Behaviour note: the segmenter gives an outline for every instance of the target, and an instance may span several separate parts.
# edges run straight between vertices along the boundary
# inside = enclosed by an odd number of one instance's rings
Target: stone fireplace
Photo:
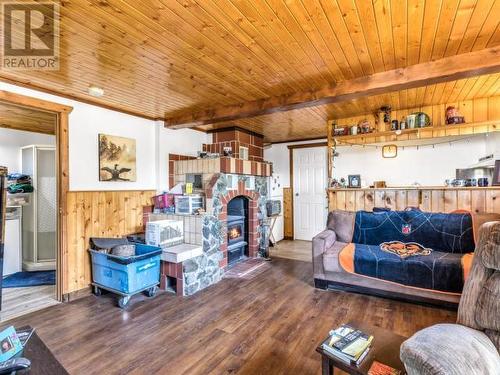
[[[193,159],[180,157],[171,164],[174,170],[169,173],[175,184],[186,182],[186,176],[190,174],[202,174],[203,190],[206,200],[206,212],[202,215],[201,242],[203,253],[181,262],[182,266],[176,265],[164,266],[165,274],[174,269],[178,285],[182,285],[182,292],[177,294],[191,295],[202,289],[221,280],[227,267],[247,258],[257,257],[265,254],[268,244],[266,224],[266,203],[268,191],[268,178],[271,174],[271,164],[262,161],[262,137],[252,133],[246,134],[240,129],[232,129],[214,134],[214,143],[204,146],[204,149],[220,149],[233,142],[228,138],[231,134],[235,136],[237,147],[249,148],[249,161],[233,157],[224,157],[205,159]]]

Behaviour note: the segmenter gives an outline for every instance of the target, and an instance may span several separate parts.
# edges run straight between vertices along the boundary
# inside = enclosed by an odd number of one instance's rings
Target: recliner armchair
[[[402,344],[400,354],[401,359],[404,364],[409,375],[442,375],[446,374],[489,375],[500,375],[500,221],[485,223],[480,230],[479,243],[476,249],[470,274],[465,283],[458,309],[457,324],[438,324],[424,329],[416,333]]]

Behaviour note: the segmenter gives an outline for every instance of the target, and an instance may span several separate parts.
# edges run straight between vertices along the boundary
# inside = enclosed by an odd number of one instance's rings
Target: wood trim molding
[[[328,142],[324,141],[326,142],[308,143],[292,145],[288,145],[287,148],[290,149],[312,148],[317,147],[326,147],[328,146]]]
[[[264,146],[270,146],[276,144],[290,143],[297,142],[317,141],[324,140],[328,138],[325,136],[321,136],[323,137],[305,138],[293,139],[284,141],[270,142],[264,144]]]
[[[290,179],[291,201],[291,233],[292,241],[295,237],[294,222],[294,169],[293,156],[293,152],[294,148],[289,148],[289,171]]]
[[[327,147],[329,142],[318,142],[316,143],[312,143],[306,144],[288,145],[289,153],[289,170],[290,178],[291,200],[291,211],[292,219],[291,217],[292,227],[292,239],[294,239],[294,181],[294,172],[293,151],[296,149],[310,148],[321,147]]]
[[[0,90],[0,101],[8,102],[8,103],[22,106],[26,106],[35,109],[48,112],[59,113],[69,113],[74,109],[70,106],[64,105],[36,98],[18,94],[14,93],[8,91]]]
[[[69,115],[73,109],[71,106],[64,105],[36,98],[0,90],[0,101],[16,105],[29,107],[33,109],[49,112],[57,114],[56,134],[57,162],[56,160],[57,181],[58,217],[57,225],[58,231],[57,243],[56,290],[56,296],[57,300],[62,301],[64,288],[67,282],[65,275],[67,275],[67,245],[66,241],[67,237],[66,225],[66,196],[69,189],[69,139],[68,135]]]
[[[290,95],[279,96],[227,106],[222,106],[165,119],[165,126],[169,128],[190,128],[196,126],[212,124],[225,121],[230,121],[281,112],[352,100],[367,96],[413,88],[486,74],[496,73],[500,71],[500,46],[487,49],[444,58],[437,60],[374,74],[340,82],[332,86],[314,91],[297,92]]]

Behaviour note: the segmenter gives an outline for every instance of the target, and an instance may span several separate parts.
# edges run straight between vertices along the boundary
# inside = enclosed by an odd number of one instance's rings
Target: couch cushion
[[[438,251],[463,254],[464,253],[473,252],[475,247],[472,218],[471,213],[456,213],[452,214],[424,212],[417,210],[403,211],[374,212],[360,211],[356,213],[354,233],[352,242],[369,245],[377,245],[387,241],[415,242],[433,250]]]
[[[339,254],[348,244],[343,242],[337,241],[334,245],[327,250],[323,255],[323,264],[325,271],[332,272],[340,272],[343,270],[339,266]]]
[[[454,254],[436,251],[431,252],[426,255],[415,255],[406,257],[402,257],[394,253],[382,250],[379,246],[355,244],[354,259],[354,273],[377,278],[410,286],[447,292],[458,293],[462,291],[464,280],[464,271],[462,261],[463,254]]]
[[[479,375],[500,375],[500,358],[494,345],[484,333],[458,324],[438,324],[419,331],[403,343],[401,347],[400,355],[409,375],[441,375],[456,374]]]
[[[475,313],[475,320],[478,325],[484,329],[500,331],[500,271],[495,271],[484,284],[477,301]]]
[[[334,210],[328,214],[327,228],[335,231],[338,240],[342,242],[347,243],[351,242],[354,230],[354,226],[355,212],[338,210]]]

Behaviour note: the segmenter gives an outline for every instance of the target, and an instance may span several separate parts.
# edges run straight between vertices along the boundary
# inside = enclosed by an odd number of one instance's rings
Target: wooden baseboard
[[[78,299],[86,297],[92,294],[92,290],[91,286],[88,286],[88,287],[75,291],[68,293],[63,294],[62,298],[62,302],[67,303],[65,302],[70,302]]]

